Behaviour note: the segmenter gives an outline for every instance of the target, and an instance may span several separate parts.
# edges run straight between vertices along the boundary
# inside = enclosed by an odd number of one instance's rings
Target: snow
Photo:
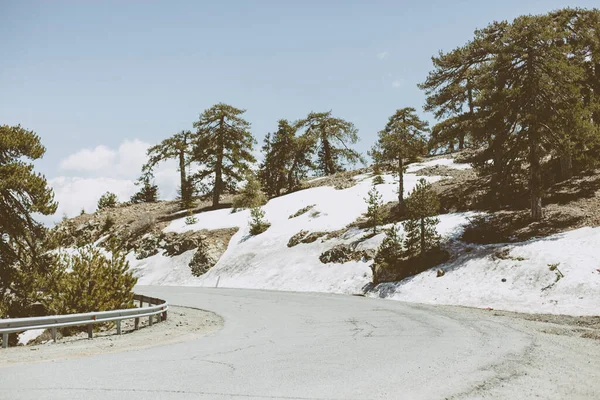
[[[18,344],[21,345],[27,345],[30,341],[35,339],[39,337],[45,330],[46,329],[33,329],[23,332],[18,335]]]
[[[437,159],[419,163],[414,163],[409,165],[406,170],[407,173],[413,173],[419,170],[427,167],[440,166],[444,166],[455,169],[463,170],[472,168],[470,164],[465,164],[457,163],[452,159],[445,158]]]
[[[600,315],[600,260],[597,255],[600,244],[600,228],[587,227],[543,238],[515,244],[481,246],[451,262],[397,283],[380,284],[377,289],[379,295],[396,300],[436,304],[451,304],[478,307],[485,307],[522,312],[579,315]],[[505,248],[510,249],[509,258],[505,259],[494,257],[494,253]],[[556,282],[556,273],[550,270],[549,265],[556,264],[564,276]],[[437,268],[447,272],[441,277],[436,277]]]
[[[373,185],[369,175],[358,175],[354,186],[341,190],[326,186],[307,189],[273,199],[263,207],[267,220],[273,225],[257,237],[249,235],[249,210],[233,213],[225,209],[196,214],[197,224],[185,225],[185,218],[172,221],[163,231],[180,233],[192,230],[239,227],[238,231],[232,238],[227,249],[216,265],[201,277],[192,277],[188,264],[196,250],[171,258],[160,254],[141,260],[128,256],[140,284],[208,286],[228,287],[341,293],[357,293],[372,280],[371,262],[354,261],[341,264],[320,262],[319,257],[323,252],[339,244],[348,244],[363,238],[368,232],[356,228],[346,231],[343,236],[325,241],[318,239],[312,243],[287,247],[288,240],[301,230],[312,232],[331,232],[345,227],[366,211],[365,197]],[[443,237],[451,239],[453,248],[461,251],[461,257],[401,282],[382,284],[370,295],[411,302],[486,307],[525,312],[561,313],[579,315],[599,315],[600,308],[600,262],[597,258],[597,250],[600,246],[600,228],[585,228],[549,237],[516,244],[477,246],[468,246],[458,240],[463,228],[476,213],[471,212],[440,215],[437,230]],[[470,166],[442,158],[408,166],[404,177],[405,193],[411,192],[420,178],[413,173],[427,166],[444,165],[451,168],[464,169]],[[397,182],[392,175],[383,175],[385,183],[376,186],[384,202],[397,200]],[[381,233],[360,243],[356,250],[377,249],[385,235]],[[547,289],[557,277],[547,264],[560,263],[558,268],[565,276]],[[508,247],[512,258],[503,260],[493,256],[498,250]],[[312,210],[295,218],[287,218],[300,209],[316,203]],[[436,278],[437,268],[446,271],[444,276]],[[443,177],[423,177],[432,183]]]

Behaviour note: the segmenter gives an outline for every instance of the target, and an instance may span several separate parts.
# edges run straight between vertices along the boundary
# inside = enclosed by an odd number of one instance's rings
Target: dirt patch
[[[116,328],[106,329],[100,332],[94,333],[94,338],[89,340],[84,332],[68,337],[59,337],[57,343],[51,342],[49,334],[45,332],[39,340],[47,342],[33,345],[13,347],[1,350],[0,354],[3,366],[13,365],[17,363],[26,363],[50,361],[88,356],[92,355],[134,350],[186,341],[198,338],[216,331],[223,326],[223,320],[220,316],[208,311],[184,307],[170,306],[167,321],[156,323],[148,327],[148,318],[140,319],[140,329],[135,332],[133,320],[122,320],[122,335],[116,335]]]
[[[596,340],[600,340],[600,316],[574,316],[564,315],[542,314],[530,314],[496,310],[491,310],[494,316],[503,317],[519,318],[524,320],[538,322],[537,327],[540,332],[556,335],[574,336],[579,337]]]

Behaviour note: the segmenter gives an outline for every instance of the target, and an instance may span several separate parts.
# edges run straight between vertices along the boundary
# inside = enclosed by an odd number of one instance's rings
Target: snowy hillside
[[[330,232],[343,229],[366,211],[365,198],[372,185],[372,175],[355,175],[356,185],[340,190],[325,186],[311,188],[273,199],[263,207],[271,227],[259,236],[249,236],[249,210],[233,213],[228,209],[204,212],[195,215],[197,223],[187,226],[184,218],[172,221],[163,231],[180,233],[204,229],[239,228],[216,265],[201,277],[193,277],[188,265],[196,249],[173,257],[158,254],[139,261],[130,253],[129,262],[139,278],[139,284],[208,286],[231,287],[345,293],[360,293],[363,287],[371,282],[371,261],[352,261],[344,263],[322,263],[318,258],[323,252],[343,243],[347,244],[362,238],[366,232],[357,228],[347,229],[341,236],[287,247],[289,239],[300,231],[317,232]],[[380,285],[368,295],[408,301],[500,308],[507,310],[587,315],[600,313],[600,261],[594,260],[594,250],[600,247],[600,229],[586,228],[510,246],[509,258],[499,259],[493,255],[507,245],[469,246],[468,253],[444,265],[398,283]],[[447,238],[457,238],[462,232],[462,228],[475,213],[458,213],[439,215],[438,233]],[[409,166],[404,178],[406,192],[410,192],[421,177],[414,174],[421,169],[438,165],[456,169],[468,169],[469,165],[456,163],[451,159],[437,159]],[[377,186],[385,203],[396,199],[397,182],[392,175],[384,175],[385,183]],[[385,235],[381,234],[361,242],[356,250],[376,249]],[[565,275],[555,283],[556,271],[549,271],[549,264],[559,264],[557,269]],[[314,204],[314,208],[296,218],[288,218],[301,209]],[[426,176],[427,181],[433,182],[443,178],[438,176]],[[436,277],[437,268],[446,271],[444,277]],[[467,246],[455,241],[455,246]]]

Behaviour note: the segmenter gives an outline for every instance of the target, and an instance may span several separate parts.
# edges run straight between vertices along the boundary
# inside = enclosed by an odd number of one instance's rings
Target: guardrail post
[[[89,324],[87,325],[88,339],[92,339],[93,337],[93,325],[91,324]]]
[[[165,321],[167,320],[167,311],[163,311],[162,316],[162,320]]]
[[[134,329],[137,330],[139,329],[139,325],[140,319],[141,318],[137,317],[135,319],[135,324]]]
[[[117,334],[120,335],[121,335],[121,320],[117,320],[116,322]]]
[[[2,336],[3,344],[2,342],[2,347],[4,348],[8,348],[8,333],[4,333]]]
[[[54,327],[51,329],[52,339],[55,344],[57,340],[56,341],[57,335],[57,329],[58,328]]]
[[[153,317],[151,314],[149,317],[149,326],[152,326],[153,324]]]
[[[144,295],[140,296],[139,303],[140,301],[140,308],[142,308],[144,303],[144,296],[142,296]]]

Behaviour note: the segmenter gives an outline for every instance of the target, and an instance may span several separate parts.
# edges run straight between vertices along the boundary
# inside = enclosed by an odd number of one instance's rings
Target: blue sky
[[[539,13],[567,6],[594,7],[596,1],[513,1],[280,1],[6,1],[0,0],[0,124],[19,124],[38,133],[48,150],[39,167],[48,177],[103,177],[101,167],[75,168],[65,160],[85,149],[92,151],[99,146],[116,153],[125,140],[153,144],[182,129],[190,129],[200,112],[215,103],[225,102],[248,110],[246,116],[259,143],[266,132],[274,131],[279,118],[299,119],[311,111],[333,110],[335,115],[354,122],[362,139],[357,149],[366,152],[389,116],[397,107],[414,106],[427,120],[432,118],[422,112],[424,97],[415,84],[423,81],[431,67],[431,56],[442,50],[448,50],[463,44],[472,37],[473,30],[494,20],[511,19],[521,14]],[[108,177],[123,179],[114,172]],[[128,157],[124,148],[119,157]]]

